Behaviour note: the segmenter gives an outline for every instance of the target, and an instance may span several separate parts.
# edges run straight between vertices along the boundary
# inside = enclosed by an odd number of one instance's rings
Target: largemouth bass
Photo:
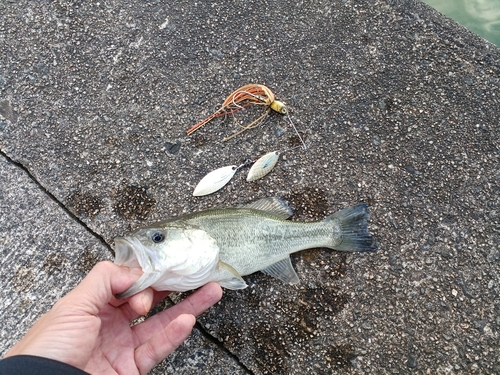
[[[281,198],[265,198],[240,207],[211,209],[159,222],[137,230],[123,237],[115,237],[115,264],[133,267],[141,267],[144,273],[133,285],[116,297],[125,298],[141,291],[150,286],[157,290],[185,291],[197,288],[213,280],[228,289],[242,289],[248,286],[241,277],[260,271],[288,283],[297,284],[299,279],[292,265],[289,254],[310,248],[323,247],[343,251],[375,251],[377,247],[375,240],[368,231],[368,205],[363,203],[337,212],[320,221],[307,223],[295,222],[287,220],[294,212]]]

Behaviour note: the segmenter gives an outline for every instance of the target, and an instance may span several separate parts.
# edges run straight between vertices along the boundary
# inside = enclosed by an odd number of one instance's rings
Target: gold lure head
[[[287,114],[287,109],[284,103],[276,100],[270,104],[271,109],[272,109],[277,112],[284,115]]]

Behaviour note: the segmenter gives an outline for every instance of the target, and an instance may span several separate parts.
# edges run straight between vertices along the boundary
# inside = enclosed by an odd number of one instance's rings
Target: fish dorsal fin
[[[288,257],[280,261],[261,271],[264,273],[274,277],[286,283],[293,284],[298,284],[300,281],[292,265],[290,257]]]
[[[233,290],[239,289],[243,289],[247,287],[246,283],[238,272],[230,265],[219,260],[218,264],[219,268],[227,273],[231,274],[232,277],[218,281],[219,285],[225,288]]]
[[[286,201],[280,198],[274,197],[269,197],[267,198],[263,198],[245,205],[241,206],[241,208],[252,209],[266,212],[273,215],[283,219],[286,219],[293,215],[294,213],[291,207],[287,205]]]

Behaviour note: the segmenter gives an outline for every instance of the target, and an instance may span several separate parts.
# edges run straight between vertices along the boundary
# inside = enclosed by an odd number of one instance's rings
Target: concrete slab
[[[158,2],[40,3],[22,2],[1,4],[0,139],[0,150],[29,170],[43,187],[109,244],[117,234],[156,220],[217,205],[236,205],[261,197],[278,195],[288,199],[298,211],[293,220],[313,220],[360,201],[371,203],[372,227],[381,245],[378,253],[363,255],[314,250],[292,257],[303,283],[293,288],[260,274],[247,277],[251,287],[241,292],[226,292],[223,301],[201,319],[204,329],[237,357],[243,367],[256,374],[277,374],[350,372],[365,373],[500,373],[499,344],[499,166],[500,50],[417,1],[306,2]],[[292,120],[305,137],[309,150],[285,152],[276,169],[263,179],[249,185],[241,172],[227,187],[210,197],[192,198],[193,187],[208,171],[296,144],[296,136],[282,116],[272,115],[265,125],[224,144],[220,139],[237,128],[231,117],[206,126],[189,138],[184,131],[216,108],[237,87],[253,82],[265,84],[290,106]]]
[[[0,249],[2,256],[0,261],[2,294],[0,302],[1,322],[1,336],[0,353],[2,354],[23,336],[30,326],[61,297],[73,288],[93,266],[99,260],[112,260],[111,253],[101,241],[86,230],[32,180],[25,171],[2,156],[0,162]]]

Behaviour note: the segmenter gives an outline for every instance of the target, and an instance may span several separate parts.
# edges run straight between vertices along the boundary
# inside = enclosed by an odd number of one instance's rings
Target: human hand
[[[220,300],[222,293],[221,287],[215,283],[209,283],[176,305],[153,316],[138,324],[131,327],[129,323],[144,314],[171,292],[157,292],[149,288],[125,300],[117,300],[114,295],[123,291],[135,282],[143,272],[139,269],[121,267],[108,262],[101,262],[96,265],[75,289],[59,300],[52,308],[37,321],[22,339],[7,352],[4,358],[16,355],[31,355],[49,358],[66,363],[90,373],[109,374],[145,374],[178,347],[189,335],[195,322],[195,317]]]

